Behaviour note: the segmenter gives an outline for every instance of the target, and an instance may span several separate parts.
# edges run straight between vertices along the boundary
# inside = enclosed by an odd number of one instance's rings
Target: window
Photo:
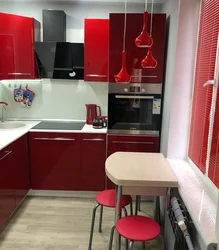
[[[218,76],[218,70],[214,70],[219,67],[217,63],[217,54],[219,27],[219,0],[203,0],[201,10],[198,45],[197,51],[193,99],[190,134],[189,149],[188,156],[204,174],[208,175],[215,185],[219,188],[219,90],[217,94]],[[210,80],[215,85],[202,86]]]

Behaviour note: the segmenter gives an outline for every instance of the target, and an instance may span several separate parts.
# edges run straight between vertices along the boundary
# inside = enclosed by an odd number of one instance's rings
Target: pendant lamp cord
[[[147,8],[148,0],[145,0],[145,11],[147,11]]]
[[[125,0],[125,13],[124,22],[124,26],[123,41],[123,51],[126,51],[126,29],[127,15],[127,0]]]
[[[152,0],[151,12],[151,16],[150,29],[150,35],[152,38],[153,21],[153,16],[154,4],[154,0]]]

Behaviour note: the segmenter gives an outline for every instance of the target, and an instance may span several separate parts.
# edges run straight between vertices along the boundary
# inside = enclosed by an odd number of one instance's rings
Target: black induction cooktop
[[[39,124],[32,128],[32,129],[47,130],[82,130],[85,124],[85,122],[63,122],[47,121],[43,121],[39,123]]]

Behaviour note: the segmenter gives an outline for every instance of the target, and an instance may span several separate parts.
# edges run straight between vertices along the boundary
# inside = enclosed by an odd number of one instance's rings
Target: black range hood
[[[84,79],[84,43],[56,42],[35,42],[35,51],[38,68],[40,78],[61,79]]]

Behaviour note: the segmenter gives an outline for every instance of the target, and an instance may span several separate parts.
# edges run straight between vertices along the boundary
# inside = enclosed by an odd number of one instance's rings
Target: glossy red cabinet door
[[[80,134],[62,133],[40,133],[30,132],[30,155],[31,175],[31,179],[32,189],[45,190],[81,190],[81,180],[80,157]]]
[[[81,147],[81,158],[82,180],[82,186],[84,191],[100,191],[105,189],[105,179],[106,181],[105,172],[106,149],[106,135],[96,134],[83,134],[81,140],[82,138]]]
[[[124,136],[108,135],[108,144],[107,155],[109,156],[114,153],[117,152],[159,152],[159,137],[136,136]],[[114,188],[115,186],[108,178],[107,181],[107,188]]]
[[[34,19],[32,18],[14,15],[10,14],[0,13],[0,37],[4,38],[0,42],[2,48],[0,51],[0,65],[2,73],[2,79],[33,79],[37,77],[36,72],[35,60],[34,47]]]
[[[85,19],[84,28],[85,35],[84,42],[85,49],[84,50],[84,80],[87,81],[108,82],[108,71],[109,49],[109,19]]]
[[[108,135],[108,156],[114,153],[115,152],[121,151],[126,152],[159,152],[159,137],[136,136],[122,136]]]
[[[12,150],[11,146],[9,146],[4,149],[0,151],[0,231],[12,213],[15,208],[14,193],[14,186],[13,179],[12,177],[14,168],[13,163]]]
[[[11,146],[12,147],[13,167],[13,177],[12,175],[14,186],[15,202],[15,206],[18,206],[20,203],[25,197],[30,189],[29,161],[28,148],[28,137],[29,136],[25,135],[24,136],[15,141]]]
[[[142,59],[144,59],[147,53],[148,49],[146,48],[138,48],[135,44],[135,40],[141,32],[143,27],[143,14],[134,14],[128,13],[127,16],[126,48],[127,56],[126,61],[128,73],[131,75],[131,82],[154,83],[159,83],[163,82],[164,60],[165,44],[166,14],[153,14],[153,30],[152,34],[153,38],[153,55],[158,63],[157,67],[154,69],[142,69],[141,64]],[[121,60],[122,58],[121,53],[123,49],[123,41],[124,19],[124,14],[118,14],[114,13],[110,15],[110,33],[109,56],[109,82],[115,82],[115,75],[118,74],[121,68]],[[149,16],[148,27],[148,32],[150,25],[150,14]]]

